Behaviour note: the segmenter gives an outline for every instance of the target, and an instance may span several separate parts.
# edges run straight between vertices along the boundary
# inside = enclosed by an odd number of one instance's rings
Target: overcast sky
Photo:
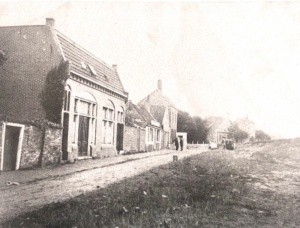
[[[179,109],[204,118],[210,116],[229,116],[233,120],[239,117],[246,117],[255,122],[258,129],[262,129],[269,134],[288,138],[300,136],[300,58],[300,2],[257,2],[251,3],[227,2],[167,3],[87,2],[44,2],[16,2],[10,3],[0,2],[0,26],[17,25],[45,24],[45,17],[54,17],[58,30],[94,54],[109,65],[116,64],[125,90],[129,92],[129,99],[136,103],[157,88],[157,79],[163,81],[163,93],[169,97]]]

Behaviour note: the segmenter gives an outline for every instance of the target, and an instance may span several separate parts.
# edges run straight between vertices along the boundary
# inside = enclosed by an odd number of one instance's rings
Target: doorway
[[[1,170],[15,170],[19,169],[20,158],[22,142],[24,127],[23,125],[14,124],[10,124],[6,123],[8,124],[4,124],[3,139],[2,143],[3,146],[2,155]]]
[[[123,139],[124,125],[119,123],[117,125],[117,138],[116,147],[117,151],[119,151],[123,150]]]
[[[88,156],[88,148],[89,130],[89,117],[83,116],[79,116],[78,136],[78,156]]]
[[[63,126],[62,143],[62,160],[67,160],[68,158],[68,140],[69,124],[69,113],[64,113],[63,120]]]

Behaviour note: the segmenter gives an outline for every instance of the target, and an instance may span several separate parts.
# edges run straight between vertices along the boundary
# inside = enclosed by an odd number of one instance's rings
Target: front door
[[[62,160],[67,160],[68,158],[68,150],[67,152],[68,146],[68,136],[69,126],[68,128],[69,124],[69,115],[68,113],[64,113],[63,126],[62,143]]]
[[[119,151],[123,150],[123,135],[124,125],[119,123],[117,125],[117,140],[116,147],[117,151]]]
[[[78,136],[78,156],[87,156],[88,154],[88,146],[89,128],[89,117],[81,116],[79,116]]]
[[[17,156],[19,142],[20,130],[22,128],[10,126],[6,126],[5,138],[4,153],[3,166],[3,170],[16,170]]]

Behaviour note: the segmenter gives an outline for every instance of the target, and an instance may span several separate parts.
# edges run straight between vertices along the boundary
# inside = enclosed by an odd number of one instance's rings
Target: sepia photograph
[[[171,228],[208,227],[300,227],[300,9],[300,1],[71,1],[1,1],[0,6],[0,228],[51,228],[97,228],[152,227]]]

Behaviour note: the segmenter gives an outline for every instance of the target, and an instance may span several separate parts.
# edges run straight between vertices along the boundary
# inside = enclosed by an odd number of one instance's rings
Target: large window
[[[69,86],[68,85],[65,87],[64,102],[64,112],[69,112],[70,110],[70,100],[71,90]]]
[[[79,128],[79,116],[83,116],[87,118],[88,120],[89,125],[87,129],[90,129],[88,130],[89,140],[90,144],[96,144],[96,126],[97,106],[96,101],[94,97],[90,94],[86,92],[82,92],[76,96],[74,104],[74,116],[73,120],[74,132],[72,139],[73,143],[77,142]]]
[[[103,114],[102,133],[102,143],[107,144],[113,144],[114,138],[114,111],[115,109],[113,104],[111,101],[107,101],[103,108]]]

